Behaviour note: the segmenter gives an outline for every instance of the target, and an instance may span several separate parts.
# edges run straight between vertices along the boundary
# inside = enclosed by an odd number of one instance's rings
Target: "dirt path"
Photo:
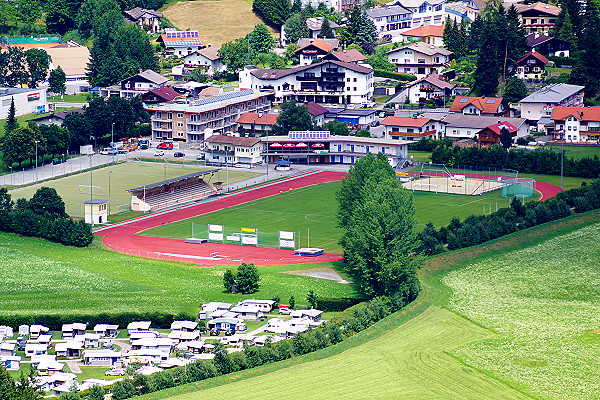
[[[316,278],[336,281],[339,283],[345,284],[354,283],[349,280],[344,280],[339,274],[339,273],[332,268],[314,268],[314,269],[287,271],[282,272],[284,273],[296,275],[312,277]]]

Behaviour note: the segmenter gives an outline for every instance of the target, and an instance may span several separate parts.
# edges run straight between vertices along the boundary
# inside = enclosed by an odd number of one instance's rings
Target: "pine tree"
[[[255,26],[254,30],[248,34],[247,38],[249,46],[255,53],[268,53],[273,49],[275,41],[265,25],[264,24],[260,24]]]
[[[503,148],[507,150],[512,146],[512,137],[509,131],[506,127],[502,127],[500,133],[501,131],[500,138],[500,142]]]
[[[514,62],[526,53],[526,32],[521,23],[516,9],[513,3],[506,13],[507,33],[506,39],[507,41],[507,56]]]
[[[577,50],[578,46],[571,17],[567,11],[563,22],[561,26],[556,32],[555,37],[570,42],[570,46],[569,53],[570,57],[577,57]]]
[[[301,0],[294,0],[291,7],[290,12],[291,15],[298,13],[302,11],[302,4]]]
[[[335,36],[333,30],[332,30],[330,25],[330,21],[327,17],[323,17],[323,21],[321,27],[318,37],[323,38],[334,38]]]
[[[4,128],[5,132],[5,135],[7,135],[17,128],[18,128],[18,122],[16,118],[16,111],[14,102],[14,98],[11,97],[11,102],[9,110],[7,119],[6,120]]]
[[[585,12],[582,18],[582,31],[579,40],[579,57],[568,82],[585,86],[585,96],[592,99],[600,90],[600,52],[597,50],[600,49],[600,17],[595,0],[587,0],[586,5]]]
[[[514,77],[507,79],[503,98],[510,103],[515,103],[527,96],[528,92],[525,82],[521,79]]]
[[[498,87],[501,68],[498,55],[498,45],[499,41],[498,37],[497,26],[495,22],[492,18],[486,16],[483,20],[482,32],[481,39],[477,54],[477,65],[474,74],[474,79],[475,83],[473,88],[476,93],[481,96],[494,96]]]

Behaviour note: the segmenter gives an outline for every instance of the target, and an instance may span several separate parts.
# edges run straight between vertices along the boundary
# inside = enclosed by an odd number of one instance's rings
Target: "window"
[[[183,118],[183,113],[177,113],[177,118]]]
[[[357,78],[353,78],[353,81],[356,82],[357,82]]]
[[[348,82],[350,82],[350,78],[349,77],[345,80]]]

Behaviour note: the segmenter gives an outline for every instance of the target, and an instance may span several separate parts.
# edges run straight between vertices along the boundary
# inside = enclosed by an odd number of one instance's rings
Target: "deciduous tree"
[[[275,124],[272,129],[273,134],[278,135],[286,135],[289,131],[298,130],[310,130],[313,126],[312,117],[305,105],[299,105],[293,100],[285,102],[281,105],[280,113]]]
[[[240,293],[245,294],[255,293],[259,288],[260,276],[256,267],[253,263],[242,263],[238,268],[236,276],[236,291]]]
[[[256,53],[269,53],[273,49],[275,41],[265,25],[264,24],[260,24],[255,26],[254,30],[247,35],[248,44],[252,50]]]
[[[507,80],[503,98],[511,103],[515,103],[527,96],[528,92],[527,87],[524,81],[520,78],[512,77]]]
[[[59,67],[51,71],[49,77],[49,90],[56,94],[64,94],[66,90],[66,75],[60,66]]]
[[[27,64],[27,69],[29,73],[29,79],[28,83],[30,88],[36,88],[40,82],[45,81],[48,71],[50,63],[50,58],[48,54],[45,50],[41,49],[30,49],[25,52],[25,57]]]

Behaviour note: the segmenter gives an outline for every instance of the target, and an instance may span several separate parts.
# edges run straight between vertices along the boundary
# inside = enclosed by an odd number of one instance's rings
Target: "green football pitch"
[[[337,206],[335,194],[340,186],[340,182],[331,182],[307,187],[284,193],[192,218],[164,225],[145,231],[141,234],[151,236],[177,238],[197,237],[207,238],[207,224],[223,225],[227,228],[238,231],[242,227],[255,228],[261,233],[269,240],[280,230],[296,232],[300,240],[299,246],[316,246],[331,252],[342,252],[338,242],[342,232],[337,226],[336,214]],[[488,213],[509,205],[511,198],[503,198],[500,191],[491,192],[481,196],[472,196],[428,193],[415,191],[414,196],[414,205],[418,224],[417,229],[421,230],[427,222],[431,222],[437,226],[447,225],[454,216],[462,219],[468,215]]]
[[[94,198],[109,199],[109,175],[110,177],[110,191],[111,211],[115,213],[121,211],[127,211],[131,202],[131,195],[125,190],[188,174],[206,169],[195,166],[186,166],[170,164],[161,164],[129,162],[93,170],[92,175],[92,186],[96,186],[94,193]],[[65,202],[67,213],[74,217],[83,217],[83,201],[88,200],[90,196],[79,192],[89,193],[90,172],[82,173],[10,191],[13,200],[20,198],[31,198],[37,189],[42,186],[54,187]],[[228,177],[229,183],[233,183],[259,176],[260,174],[244,171],[228,171]],[[226,171],[223,170],[216,174],[212,181],[226,181]]]

